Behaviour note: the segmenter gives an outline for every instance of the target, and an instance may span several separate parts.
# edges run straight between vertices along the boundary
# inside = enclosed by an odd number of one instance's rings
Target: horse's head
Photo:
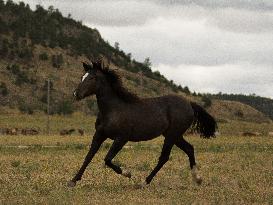
[[[97,73],[97,72],[101,67],[101,61],[96,61],[98,62],[93,62],[90,64],[83,62],[84,73],[86,73],[81,77],[81,81],[77,87],[73,94],[76,99],[76,100],[80,100],[84,99],[84,98],[95,94],[96,92]]]

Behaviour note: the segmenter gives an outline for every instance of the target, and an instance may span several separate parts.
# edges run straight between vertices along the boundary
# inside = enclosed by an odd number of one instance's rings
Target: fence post
[[[49,135],[50,131],[50,118],[49,120],[50,112],[50,79],[48,79],[47,82],[47,135]]]

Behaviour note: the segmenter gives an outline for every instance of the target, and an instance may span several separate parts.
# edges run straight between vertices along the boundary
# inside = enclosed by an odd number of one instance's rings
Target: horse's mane
[[[103,66],[101,70],[105,75],[107,79],[114,91],[120,98],[126,102],[131,102],[129,103],[141,101],[140,100],[140,98],[135,94],[131,92],[126,88],[123,85],[121,77],[115,70],[109,68],[108,66],[106,67]]]

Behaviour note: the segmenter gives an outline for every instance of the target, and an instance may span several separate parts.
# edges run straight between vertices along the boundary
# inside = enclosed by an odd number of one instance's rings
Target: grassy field
[[[0,128],[15,128],[15,127],[20,129],[25,128],[35,128],[39,130],[42,135],[46,134],[46,127],[47,117],[46,115],[37,113],[32,115],[22,114],[15,112],[5,113],[1,113],[0,109]],[[69,129],[73,128],[78,129],[80,128],[85,130],[87,134],[94,134],[94,129],[95,117],[76,112],[76,113],[66,117],[58,115],[54,115],[50,116],[50,134],[54,135],[59,134],[60,130],[65,129]],[[227,123],[218,123],[219,130],[222,135],[227,136],[234,135],[238,135],[242,132],[259,132],[266,136],[269,132],[273,132],[273,123],[255,123],[240,121],[230,121]]]
[[[187,140],[193,144],[195,148],[197,161],[200,167],[200,171],[204,181],[200,186],[192,183],[188,160],[184,153],[175,147],[172,151],[170,160],[161,170],[150,185],[142,189],[138,189],[136,185],[147,176],[154,167],[160,154],[163,138],[161,137],[153,141],[137,143],[129,143],[114,160],[132,172],[132,180],[116,174],[111,170],[104,167],[103,160],[112,141],[106,141],[86,171],[81,182],[74,188],[67,188],[66,183],[73,176],[80,166],[88,150],[88,146],[91,139],[90,135],[94,130],[93,126],[94,118],[85,118],[81,116],[68,118],[53,116],[52,121],[53,134],[49,136],[42,135],[36,136],[0,136],[0,204],[108,204],[112,203],[131,204],[141,203],[148,204],[273,204],[273,137],[264,136],[258,137],[240,137],[233,135],[220,136],[214,139],[208,140],[201,139],[195,136],[186,136]],[[20,116],[16,118],[0,116],[1,126],[24,126],[31,125],[42,126],[43,117]],[[63,126],[81,126],[87,129],[88,135],[81,137],[76,135],[63,137],[55,134]],[[263,130],[272,128],[272,124],[251,125],[242,123],[242,127],[248,127]],[[239,125],[235,123],[219,125],[221,130],[237,129]],[[25,145],[29,147],[18,147]]]

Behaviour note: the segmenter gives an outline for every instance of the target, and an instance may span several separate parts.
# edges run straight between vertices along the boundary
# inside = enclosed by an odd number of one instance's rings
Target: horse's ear
[[[93,67],[93,65],[92,64],[88,64],[84,62],[82,62],[83,66],[83,67],[85,71],[86,72],[90,71]]]

